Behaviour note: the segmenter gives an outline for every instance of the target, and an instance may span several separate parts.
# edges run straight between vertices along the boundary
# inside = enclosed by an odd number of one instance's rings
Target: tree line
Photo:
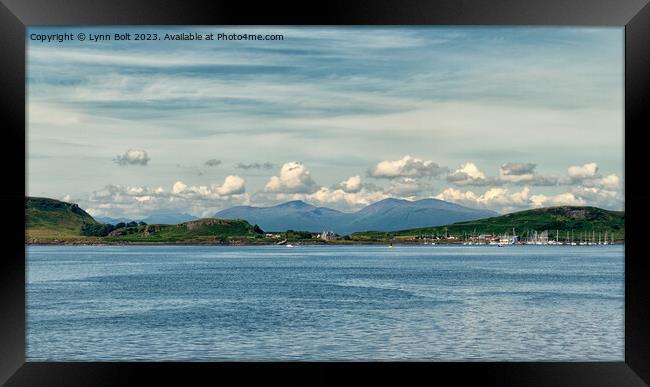
[[[81,227],[81,235],[88,236],[96,236],[103,237],[108,235],[112,231],[117,229],[133,227],[142,226],[148,225],[144,222],[129,221],[128,223],[120,222],[114,225],[110,224],[96,223],[83,223]]]

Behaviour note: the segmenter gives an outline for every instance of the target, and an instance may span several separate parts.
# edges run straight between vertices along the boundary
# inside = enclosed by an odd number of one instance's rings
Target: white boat
[[[289,247],[295,247],[291,244],[287,244],[284,246]]]

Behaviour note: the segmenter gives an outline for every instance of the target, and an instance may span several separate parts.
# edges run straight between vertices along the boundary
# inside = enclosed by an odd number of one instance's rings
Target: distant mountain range
[[[266,231],[281,231],[290,230],[319,232],[332,231],[342,235],[354,232],[375,230],[390,231],[436,226],[497,216],[495,211],[474,209],[436,199],[425,199],[414,201],[390,198],[369,205],[356,212],[348,213],[325,207],[319,207],[300,201],[292,201],[269,207],[237,206],[217,212],[213,217],[223,219],[240,219],[259,226]],[[152,224],[179,224],[199,219],[186,213],[166,212],[152,214],[142,219],[132,219],[124,217],[96,217],[97,222],[109,224],[127,223],[134,220]]]
[[[133,219],[122,217],[118,218],[108,217],[95,217],[95,220],[102,223],[109,224],[127,223],[133,221]]]
[[[350,213],[343,212],[324,207],[317,207],[301,201],[293,201],[270,207],[237,206],[216,213],[213,217],[224,219],[242,219],[257,225],[266,231],[283,231],[289,229],[307,231],[333,231],[339,234],[347,234],[358,231],[379,230],[390,231],[442,225],[497,216],[495,211],[473,209],[456,204],[436,199],[427,199],[412,201],[390,198],[369,205],[358,211]]]
[[[148,224],[179,224],[190,221],[198,219],[197,217],[184,213],[176,213],[171,212],[167,213],[159,213],[153,214],[140,220]]]
[[[165,213],[156,213],[148,216],[142,219],[137,219],[137,221],[142,221],[148,224],[179,224],[198,219],[197,217],[184,213],[169,212]],[[96,220],[102,223],[109,224],[127,223],[132,221],[135,219],[126,218],[122,217],[118,218],[106,217],[97,217]]]

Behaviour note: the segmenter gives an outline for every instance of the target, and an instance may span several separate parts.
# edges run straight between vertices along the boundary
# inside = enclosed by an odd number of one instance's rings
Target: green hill
[[[446,235],[460,237],[467,235],[512,233],[513,227],[517,235],[527,237],[529,233],[535,232],[548,231],[551,236],[555,236],[556,230],[560,235],[560,239],[564,239],[567,233],[573,231],[574,237],[578,238],[580,234],[607,232],[611,236],[612,232],[616,240],[624,240],[625,232],[625,217],[623,211],[611,211],[593,207],[561,206],[529,210],[483,219],[456,223],[444,226],[395,231],[390,233],[374,231],[355,233],[351,235],[351,239],[358,240],[385,239],[395,237],[439,236]]]
[[[170,243],[227,243],[239,241],[249,243],[252,239],[263,238],[264,232],[258,227],[243,220],[232,220],[205,218],[174,225],[164,225],[160,224],[148,225],[140,225],[133,227],[128,227],[112,230],[104,239],[108,242],[140,242],[153,243],[157,242]]]
[[[258,227],[243,220],[203,219],[191,221],[176,225],[157,224],[149,225],[134,222],[122,225],[118,228],[98,222],[76,204],[69,203],[47,198],[26,197],[25,202],[26,223],[25,228],[26,243],[101,243],[105,242],[180,243],[247,243],[264,238],[264,232]]]
[[[81,229],[84,224],[99,224],[90,215],[73,203],[68,203],[48,198],[30,197],[25,197],[25,211],[26,221],[25,226],[27,239],[55,239],[60,238],[64,239],[81,236]]]

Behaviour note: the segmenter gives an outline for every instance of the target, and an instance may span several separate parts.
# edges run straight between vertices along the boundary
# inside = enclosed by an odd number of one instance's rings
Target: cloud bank
[[[489,209],[502,213],[549,206],[573,205],[577,206],[590,205],[612,209],[621,209],[624,201],[621,178],[617,174],[600,175],[598,163],[592,162],[567,167],[565,176],[560,177],[538,174],[535,163],[519,162],[509,162],[499,165],[499,176],[490,176],[473,162],[462,163],[456,170],[449,170],[430,161],[412,157],[408,155],[399,160],[378,162],[371,170],[371,176],[384,184],[365,183],[360,175],[353,175],[328,187],[317,184],[307,166],[301,162],[293,161],[283,163],[278,174],[270,176],[261,190],[255,191],[250,196],[246,191],[245,179],[236,175],[227,175],[221,184],[190,185],[180,180],[175,182],[168,191],[161,187],[107,185],[104,189],[93,192],[89,199],[80,199],[96,214],[115,216],[126,216],[133,212],[174,208],[197,216],[234,205],[249,204],[261,206],[271,205],[290,200],[303,200],[316,205],[327,206],[346,211],[351,211],[380,200],[391,197],[413,200],[431,197],[471,207]],[[435,188],[445,182],[453,186]],[[66,194],[66,200],[75,198]],[[470,187],[482,188],[479,192]],[[256,163],[262,169],[264,164]],[[556,191],[549,193],[549,187]],[[538,188],[546,191],[535,192]]]

